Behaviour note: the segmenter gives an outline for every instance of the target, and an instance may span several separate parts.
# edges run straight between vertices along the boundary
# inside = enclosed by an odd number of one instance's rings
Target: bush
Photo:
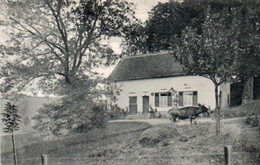
[[[104,128],[106,126],[107,118],[105,113],[104,108],[102,104],[95,104],[92,108],[92,109],[89,115],[89,120],[87,120],[88,122],[81,124],[72,131],[78,133],[87,132],[92,129],[95,128]]]
[[[127,109],[125,109],[121,108],[116,105],[114,106],[114,105],[110,107],[112,108],[108,111],[108,115],[109,119],[115,120],[116,119],[121,119],[126,117],[128,113]]]
[[[82,93],[76,93],[73,95],[69,95],[65,97],[58,103],[54,103],[46,105],[38,111],[37,115],[32,118],[37,121],[34,127],[40,134],[48,138],[55,138],[60,136],[65,135],[71,132],[85,132],[91,129],[104,127],[106,122],[106,116],[105,112],[101,103],[97,103],[93,101],[93,96]]]
[[[178,130],[170,126],[155,126],[157,127],[153,127],[144,131],[139,138],[139,143],[144,147],[153,147],[160,143],[161,142],[173,137],[178,136],[179,136]]]

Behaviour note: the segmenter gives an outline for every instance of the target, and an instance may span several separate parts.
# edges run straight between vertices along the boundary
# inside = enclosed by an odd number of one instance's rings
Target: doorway
[[[129,97],[129,113],[132,114],[137,114],[137,97],[135,96],[131,96],[133,97]]]
[[[143,113],[144,115],[149,113],[149,96],[143,96]]]

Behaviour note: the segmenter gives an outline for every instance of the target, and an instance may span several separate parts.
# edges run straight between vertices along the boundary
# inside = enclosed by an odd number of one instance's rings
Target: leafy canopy
[[[126,29],[136,20],[130,3],[123,0],[82,0],[78,1],[68,0],[24,0],[22,1],[8,1],[2,4],[5,11],[5,26],[7,41],[2,46],[1,59],[6,59],[6,63],[2,68],[3,86],[2,91],[7,92],[12,90],[16,92],[22,90],[29,84],[37,80],[37,85],[47,92],[63,88],[64,86],[77,87],[81,83],[78,81],[87,81],[91,78],[96,78],[96,74],[91,69],[100,65],[109,65],[116,57],[111,48],[103,41],[115,36],[123,36]]]
[[[197,34],[195,29],[189,27],[184,30],[181,38],[175,47],[173,55],[183,64],[188,73],[192,74],[199,75],[206,77],[212,80],[215,85],[219,85],[230,80],[235,71],[234,72],[235,59],[237,51],[238,46],[238,42],[235,40],[233,40],[235,34],[229,26],[229,16],[225,14],[219,13],[213,14],[209,12],[205,21],[202,25],[202,34]]]
[[[239,79],[246,79],[249,77],[260,73],[259,42],[259,10],[259,1],[255,0],[248,0],[244,1],[232,0],[185,0],[182,2],[173,2],[159,3],[153,8],[149,14],[149,18],[144,25],[135,25],[128,34],[125,39],[124,47],[125,45],[124,53],[127,55],[134,55],[138,53],[146,53],[167,50],[175,50],[184,33],[195,33],[189,35],[194,35],[200,37],[207,35],[202,33],[209,33],[210,25],[214,28],[216,32],[215,36],[207,36],[207,38],[216,39],[219,41],[218,47],[223,45],[223,44],[219,35],[226,33],[231,37],[230,40],[236,45],[224,45],[223,49],[211,47],[218,53],[226,51],[226,57],[230,60],[231,56],[235,60],[235,64],[232,69],[235,77]],[[186,37],[186,42],[192,42],[195,46],[200,46],[192,37],[190,41]],[[225,26],[216,27],[218,23],[224,23]],[[212,53],[207,56],[216,55]],[[223,29],[229,29],[228,32]],[[216,30],[218,27],[221,31]],[[229,50],[228,46],[230,46],[230,51]],[[206,68],[200,68],[205,70]],[[216,38],[218,34],[218,39]]]
[[[117,57],[106,41],[113,37],[122,37],[134,22],[138,22],[134,15],[132,8],[132,4],[124,0],[29,0],[17,1],[6,1],[2,7],[5,11],[5,16],[6,20],[4,26],[7,39],[5,43],[1,47],[1,53],[0,60],[5,59],[5,62],[1,69],[4,71],[0,73],[2,78],[1,85],[1,91],[11,95],[34,85],[46,92],[60,94],[64,97],[57,103],[44,106],[34,118],[36,121],[35,129],[49,137],[63,135],[75,129],[100,127],[104,125],[104,112],[97,108],[95,104],[96,99],[101,95],[102,90],[96,86],[103,81],[92,69],[104,65],[110,65]]]

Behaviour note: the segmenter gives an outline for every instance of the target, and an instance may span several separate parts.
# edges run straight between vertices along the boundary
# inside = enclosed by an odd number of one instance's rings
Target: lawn
[[[33,135],[34,134],[17,134],[15,137],[16,143],[16,147],[18,147],[18,148],[26,145],[30,145],[30,144],[39,142],[43,140],[41,137]],[[1,153],[6,152],[12,151],[12,145],[11,145],[12,143],[11,136],[7,135],[1,137]]]
[[[58,140],[41,142],[22,147],[18,151],[19,164],[40,164],[40,154],[44,153],[49,155],[49,164],[62,164],[67,165],[74,164],[78,165],[85,164],[104,164],[108,165],[121,164],[125,165],[132,164],[199,164],[224,164],[223,147],[226,145],[233,145],[233,150],[234,164],[259,164],[260,160],[260,144],[259,140],[260,135],[258,129],[244,124],[244,119],[227,121],[221,123],[221,135],[218,137],[214,136],[214,123],[206,123],[198,125],[188,125],[178,126],[178,136],[175,131],[173,136],[169,136],[156,146],[141,146],[138,141],[144,130],[150,129],[150,125],[143,123],[132,122],[118,123],[110,123],[106,129],[102,130],[95,130],[91,132],[77,135]],[[12,159],[11,153],[4,153],[2,156],[2,164],[12,164],[11,160],[7,161],[6,159]],[[167,125],[162,125],[153,130],[169,128],[173,126]]]
[[[55,140],[47,140],[39,139],[39,137],[30,137],[32,139],[36,138],[38,140],[33,143],[19,147],[17,151],[18,153],[18,164],[40,164],[40,154],[47,154],[51,157],[60,158],[75,158],[80,155],[84,157],[86,153],[94,153],[94,151],[103,150],[103,148],[113,144],[117,145],[122,143],[127,140],[127,142],[131,141],[131,137],[138,137],[141,132],[147,128],[151,127],[149,124],[137,122],[127,122],[123,123],[109,123],[105,129],[98,129],[90,131],[87,133],[83,133],[65,137],[66,138]],[[2,164],[12,164],[12,159],[13,157],[11,152],[1,153]],[[5,137],[5,139],[1,140],[1,144],[5,144],[3,146],[11,145],[10,138]],[[30,135],[18,135],[20,140],[25,141]]]

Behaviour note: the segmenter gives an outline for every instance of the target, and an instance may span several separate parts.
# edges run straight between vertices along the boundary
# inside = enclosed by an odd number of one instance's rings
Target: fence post
[[[224,148],[224,153],[225,161],[225,165],[232,165],[232,146],[230,145],[226,145]]]
[[[48,165],[48,155],[42,154],[41,157],[42,165]]]

